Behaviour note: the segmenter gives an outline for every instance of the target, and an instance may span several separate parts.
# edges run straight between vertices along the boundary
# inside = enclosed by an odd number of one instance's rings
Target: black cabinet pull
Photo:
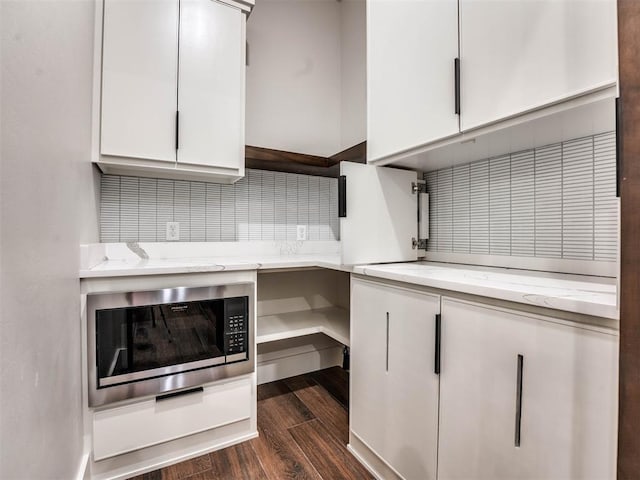
[[[454,62],[454,71],[455,93],[455,114],[460,115],[461,106],[460,103],[460,59],[455,57]]]
[[[389,370],[389,327],[390,329],[389,322],[389,312],[386,312],[386,366],[385,368],[387,373]]]
[[[517,374],[516,397],[516,407],[515,430],[515,446],[520,448],[521,442],[521,430],[522,408],[522,398],[523,376],[523,355],[519,354],[517,357]]]
[[[338,178],[338,215],[341,219],[347,216],[346,191],[346,180],[347,180],[345,175],[340,175]]]
[[[156,402],[157,402],[161,401],[180,396],[187,395],[200,392],[203,392],[203,387],[197,387],[191,389],[174,392],[169,393],[157,396],[156,397]]]
[[[622,107],[619,96],[615,101],[615,127],[616,131],[615,135],[616,147],[616,197],[620,197],[622,170],[622,139],[621,141],[622,133]]]
[[[175,149],[178,150],[179,148],[179,111],[176,111],[175,131]]]
[[[435,314],[435,348],[434,371],[435,374],[439,375],[441,370],[441,314]]]

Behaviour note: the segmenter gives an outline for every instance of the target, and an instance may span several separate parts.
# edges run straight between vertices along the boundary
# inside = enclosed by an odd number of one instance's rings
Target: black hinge
[[[616,197],[620,197],[622,173],[622,107],[619,96],[615,101],[615,107],[616,123],[615,127],[616,131],[615,137],[616,145]]]
[[[435,314],[435,352],[434,373],[439,375],[441,370],[441,314]]]
[[[340,175],[338,178],[338,215],[341,219],[347,216],[346,191],[346,180],[347,180],[345,175]]]
[[[427,193],[426,182],[422,180],[417,182],[412,182],[412,194],[425,194]]]
[[[425,239],[417,239],[414,237],[412,237],[412,249],[426,250],[427,248],[427,240]]]
[[[179,111],[176,111],[175,131],[175,149],[178,150],[179,146]]]
[[[460,101],[460,59],[455,57],[454,62],[454,71],[455,93],[455,114],[460,115],[460,106],[461,108]]]

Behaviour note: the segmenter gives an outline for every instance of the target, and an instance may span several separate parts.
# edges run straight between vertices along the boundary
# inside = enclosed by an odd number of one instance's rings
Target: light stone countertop
[[[93,244],[81,246],[81,263],[80,278],[113,277],[209,272],[317,267],[356,273],[361,275],[435,288],[615,320],[619,319],[615,279],[522,270],[426,262],[419,262],[357,266],[340,265],[340,242],[267,242],[187,243]]]
[[[80,278],[110,277],[205,272],[317,267],[326,268],[350,272],[352,267],[340,265],[339,242],[235,242],[211,244],[212,243],[136,243],[94,244],[81,246],[81,263]]]
[[[326,255],[316,254],[311,255],[256,256],[230,257],[200,257],[156,259],[120,259],[106,260],[89,269],[81,270],[80,277],[86,278],[124,276],[208,272],[294,268],[319,267],[345,271],[350,272],[352,268],[340,265],[340,255]]]
[[[615,279],[610,278],[497,268],[424,262],[358,266],[353,268],[353,273],[379,278],[470,294],[542,307],[617,320],[619,316],[617,305],[616,284]]]

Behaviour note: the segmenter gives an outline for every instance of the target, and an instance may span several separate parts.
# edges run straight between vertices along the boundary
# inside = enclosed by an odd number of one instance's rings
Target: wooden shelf
[[[320,309],[292,312],[273,315],[259,316],[257,320],[257,344],[318,333],[322,333],[349,347],[350,336],[349,331],[349,310],[338,307],[328,307]]]

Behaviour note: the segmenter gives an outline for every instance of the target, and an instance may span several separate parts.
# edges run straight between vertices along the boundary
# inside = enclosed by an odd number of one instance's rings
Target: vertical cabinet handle
[[[622,173],[622,143],[621,139],[622,133],[622,109],[619,96],[615,101],[615,130],[616,152],[616,197],[620,197],[620,192]]]
[[[460,115],[461,106],[460,103],[460,59],[455,57],[454,62],[454,71],[455,93],[455,114]]]
[[[179,148],[179,111],[176,111],[175,131],[175,149],[178,150]]]
[[[435,314],[435,348],[434,371],[435,374],[439,375],[441,370],[441,314]]]
[[[347,216],[346,191],[346,181],[347,179],[345,175],[340,175],[338,178],[338,215],[341,219]]]
[[[389,312],[386,312],[386,364],[385,368],[387,373],[389,370]]]
[[[516,396],[516,407],[515,430],[515,446],[520,448],[521,440],[521,430],[522,408],[522,398],[523,376],[523,363],[524,357],[520,353],[517,357],[517,373]]]

